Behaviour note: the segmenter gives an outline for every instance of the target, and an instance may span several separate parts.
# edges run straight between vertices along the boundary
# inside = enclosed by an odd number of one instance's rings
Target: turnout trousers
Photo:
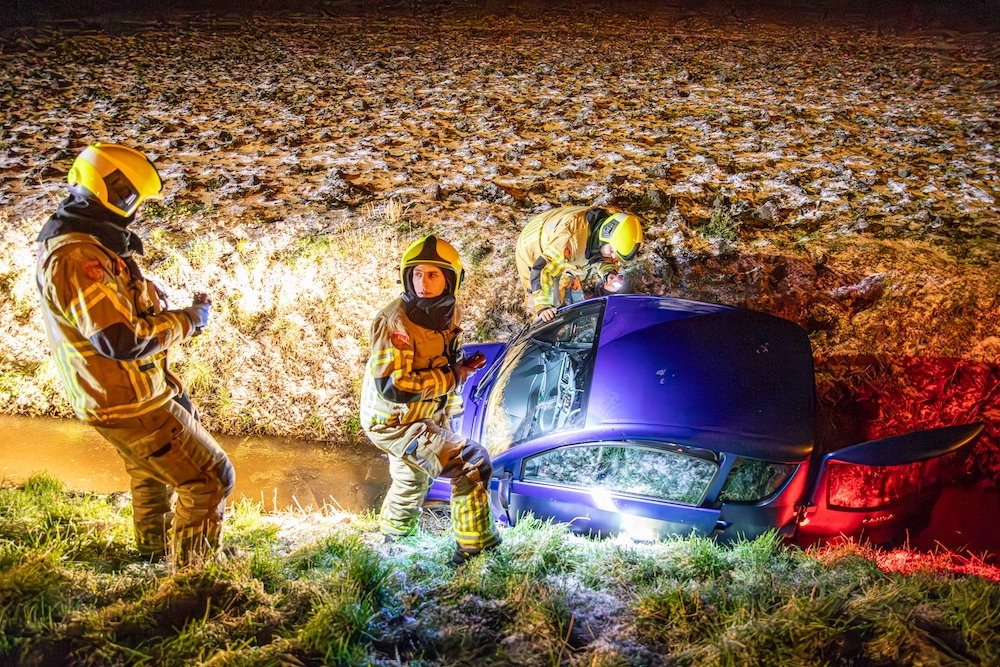
[[[185,394],[143,415],[94,428],[117,448],[130,476],[137,548],[145,557],[169,553],[168,547],[172,547],[173,564],[183,566],[205,558],[207,553],[218,546],[226,498],[233,488],[236,476],[228,457],[215,440],[202,426],[196,416]],[[177,496],[170,519],[170,500],[173,493]]]
[[[442,476],[452,479],[452,492],[450,500],[453,532],[459,549],[472,555],[501,541],[491,513],[485,484],[489,481],[480,479],[480,469],[462,457],[472,450],[481,450],[481,456],[488,456],[482,447],[428,420],[421,420],[413,423],[390,426],[376,424],[365,431],[373,443],[388,455],[392,482],[382,505],[380,515],[380,530],[387,536],[402,537],[416,532],[421,507],[434,478]]]

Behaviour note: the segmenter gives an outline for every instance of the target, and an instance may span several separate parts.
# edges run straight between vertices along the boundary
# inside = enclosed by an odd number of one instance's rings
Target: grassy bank
[[[252,502],[235,506],[226,518],[226,543],[237,550],[226,558],[178,572],[139,562],[132,546],[128,497],[65,492],[56,480],[40,474],[19,487],[0,488],[0,659],[1,665],[144,665],[257,666],[326,665],[687,665],[996,664],[1000,654],[1000,569],[948,555],[873,551],[851,544],[805,552],[783,546],[771,536],[725,548],[704,539],[677,539],[648,545],[619,540],[594,541],[569,535],[565,527],[527,520],[504,532],[502,547],[458,570],[448,565],[451,537],[431,529],[400,544],[385,545],[369,519],[328,514],[265,514]]]

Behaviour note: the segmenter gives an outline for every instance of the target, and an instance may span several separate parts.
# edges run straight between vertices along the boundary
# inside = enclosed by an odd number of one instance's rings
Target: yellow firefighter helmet
[[[452,245],[445,241],[439,239],[432,234],[419,239],[411,244],[403,254],[400,269],[400,275],[404,290],[408,292],[412,290],[411,276],[413,267],[423,264],[436,266],[444,268],[452,294],[457,293],[464,277],[464,271],[459,254]]]
[[[72,188],[82,188],[112,212],[125,217],[131,216],[142,202],[151,198],[159,198],[163,183],[154,165],[139,151],[125,146],[97,142],[86,148],[75,160],[66,179]]]
[[[641,221],[637,216],[626,213],[618,213],[607,217],[600,227],[599,239],[602,244],[609,243],[621,259],[630,260],[635,256],[642,242],[642,236]]]

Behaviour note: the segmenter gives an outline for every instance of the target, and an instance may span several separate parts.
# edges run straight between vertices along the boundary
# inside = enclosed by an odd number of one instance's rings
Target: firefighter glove
[[[204,302],[202,303],[196,303],[186,308],[182,309],[190,318],[196,330],[200,330],[208,324],[209,314],[211,306],[211,302]]]

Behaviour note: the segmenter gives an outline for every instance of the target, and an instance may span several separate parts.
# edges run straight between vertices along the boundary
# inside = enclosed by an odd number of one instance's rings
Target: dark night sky
[[[31,25],[64,19],[97,20],[100,25],[106,25],[118,19],[167,19],[174,15],[192,12],[222,14],[278,13],[290,10],[321,10],[334,14],[353,14],[484,11],[491,13],[502,13],[507,11],[553,13],[590,7],[625,13],[646,12],[662,7],[742,18],[756,18],[767,20],[776,16],[793,19],[798,16],[811,21],[820,20],[825,22],[862,21],[904,30],[931,28],[977,31],[1000,29],[1000,0],[669,0],[662,2],[643,0],[476,0],[86,0],[0,0],[0,27]]]

